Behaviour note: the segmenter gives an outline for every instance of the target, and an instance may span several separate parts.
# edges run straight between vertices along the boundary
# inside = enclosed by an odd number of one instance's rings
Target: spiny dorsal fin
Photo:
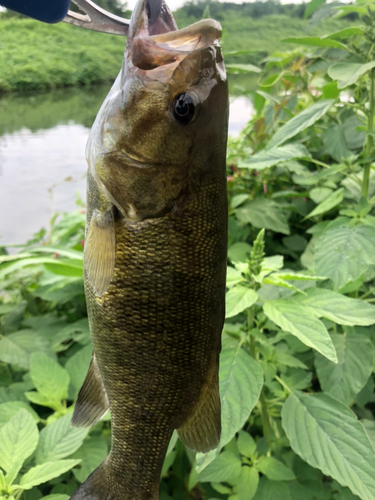
[[[184,424],[177,431],[182,442],[189,448],[204,453],[217,447],[220,441],[221,425],[219,386],[218,375],[215,374],[210,384],[202,396],[200,401],[194,411]]]
[[[78,395],[71,422],[71,426],[76,427],[89,427],[97,423],[105,414],[109,407],[109,403],[99,369],[96,360],[94,353],[89,368],[86,378]]]
[[[84,250],[84,264],[88,280],[93,288],[95,294],[99,297],[105,293],[114,274],[116,247],[115,227],[112,208],[109,212],[103,213],[97,210],[94,210],[86,238]]]

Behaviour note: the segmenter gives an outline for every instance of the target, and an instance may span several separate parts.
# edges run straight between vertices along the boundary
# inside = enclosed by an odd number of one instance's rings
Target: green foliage
[[[239,137],[230,139],[228,147],[229,231],[226,313],[220,364],[220,393],[222,409],[222,433],[219,448],[206,454],[193,454],[173,435],[165,460],[161,483],[161,500],[273,500],[372,500],[375,495],[375,419],[374,412],[375,282],[375,199],[373,142],[374,98],[374,46],[375,12],[357,6],[367,28],[352,26],[329,35],[293,38],[293,52],[278,52],[263,61],[257,88],[250,92],[256,111]],[[84,216],[81,212],[54,218],[48,231],[42,231],[16,254],[0,256],[1,295],[0,300],[0,497],[9,500],[67,500],[78,485],[106,458],[111,441],[108,416],[89,430],[69,427],[73,405],[90,362],[91,346],[82,283]],[[316,18],[325,16],[329,9],[318,0],[313,0],[308,11]]]

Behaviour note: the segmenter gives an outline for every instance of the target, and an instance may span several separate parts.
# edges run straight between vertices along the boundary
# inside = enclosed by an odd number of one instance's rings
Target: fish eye
[[[172,110],[175,120],[182,124],[187,124],[192,121],[195,115],[195,111],[196,107],[193,98],[189,94],[184,92],[179,94],[174,98],[172,106]]]

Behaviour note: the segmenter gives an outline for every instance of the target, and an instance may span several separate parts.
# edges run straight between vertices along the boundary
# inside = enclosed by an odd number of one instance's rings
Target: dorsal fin
[[[108,399],[96,360],[95,354],[93,354],[88,372],[86,378],[78,395],[71,422],[71,426],[76,427],[89,427],[97,423],[105,414],[109,407],[109,403]]]

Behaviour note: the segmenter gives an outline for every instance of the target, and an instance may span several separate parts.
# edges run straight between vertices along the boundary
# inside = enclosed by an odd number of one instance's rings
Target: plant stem
[[[374,142],[374,138],[372,134],[374,126],[374,110],[375,106],[374,91],[374,86],[375,74],[371,69],[370,76],[370,95],[369,104],[370,108],[369,110],[367,132],[368,132],[365,153],[365,157],[370,157],[373,147]],[[364,168],[362,184],[361,191],[361,195],[366,199],[368,199],[371,162],[365,163]]]
[[[270,424],[269,417],[266,400],[262,389],[259,400],[260,404],[260,409],[261,419],[262,423],[263,433],[266,438],[268,443],[270,444]]]

